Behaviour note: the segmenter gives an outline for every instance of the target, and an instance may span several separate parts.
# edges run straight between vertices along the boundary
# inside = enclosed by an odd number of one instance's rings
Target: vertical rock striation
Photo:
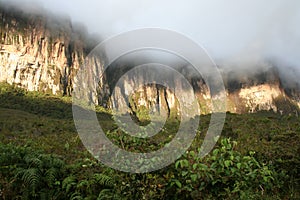
[[[31,14],[21,9],[0,7],[0,81],[18,85],[31,91],[37,91],[48,92],[54,94],[61,94],[70,95],[72,88],[72,79],[75,73],[83,62],[85,56],[89,48],[86,43],[85,35],[75,30],[69,19],[59,18],[52,16],[45,16],[41,11],[37,13]]]
[[[10,84],[14,84],[31,91],[39,91],[59,95],[71,95],[72,90],[79,81],[86,81],[84,90],[88,88],[90,82],[95,80],[95,76],[103,71],[103,58],[99,55],[91,56],[86,61],[86,56],[97,43],[92,41],[82,27],[78,28],[71,23],[70,19],[44,15],[43,10],[30,13],[20,8],[0,6],[0,82],[6,82]],[[234,113],[255,112],[261,110],[270,110],[283,113],[298,112],[300,99],[299,87],[288,88],[284,86],[277,71],[274,67],[250,76],[229,72],[223,73],[224,82],[227,90],[227,110]],[[139,78],[147,79],[147,74],[135,77],[123,75],[124,83],[120,85],[114,85],[123,74],[132,67],[121,63],[118,70],[107,70],[100,79],[98,86],[93,85],[93,92],[98,91],[98,94],[90,93],[90,100],[103,106],[118,109],[122,112],[137,112],[143,109],[148,109],[159,113],[162,109],[178,115],[180,111],[177,96],[188,102],[190,96],[183,93],[176,94],[169,89],[155,84],[150,84],[139,87],[141,84]],[[202,114],[210,113],[212,109],[209,89],[203,80],[193,76],[193,72],[184,67],[179,67],[178,71],[190,82],[195,92]],[[92,69],[84,76],[84,80],[76,80],[76,73],[85,61]],[[184,90],[183,82],[175,79],[173,85],[179,90]],[[128,94],[133,88],[138,88],[133,94]],[[164,74],[158,70],[156,74]]]

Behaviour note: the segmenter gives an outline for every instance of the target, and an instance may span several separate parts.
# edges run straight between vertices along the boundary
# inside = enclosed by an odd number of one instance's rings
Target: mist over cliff
[[[74,84],[76,73],[83,64],[90,51],[97,45],[101,38],[90,36],[84,25],[73,23],[70,18],[53,14],[40,7],[28,8],[0,2],[0,69],[0,81],[19,86],[32,91],[40,91],[60,95],[71,95]],[[227,101],[227,110],[235,113],[253,112],[261,110],[271,110],[277,112],[293,113],[298,111],[300,104],[300,98],[298,72],[292,65],[288,66],[286,62],[275,59],[263,60],[254,56],[252,60],[248,58],[238,62],[223,62],[217,63],[222,75],[226,89]],[[124,59],[120,59],[113,63],[106,72],[102,72],[105,61],[105,56],[94,56],[88,61],[93,67],[92,71],[96,74],[102,73],[101,79],[99,83],[98,94],[93,94],[91,98],[94,102],[110,108],[121,108],[121,105],[130,104],[129,109],[122,112],[136,112],[140,109],[145,108],[154,110],[167,109],[176,111],[177,107],[176,95],[169,89],[155,85],[147,85],[140,88],[128,99],[126,92],[140,84],[138,77],[149,78],[147,74],[136,76],[123,75],[124,85],[115,85],[120,77],[126,72],[141,64],[147,63],[150,57],[157,57],[159,62],[171,65],[188,80],[193,87],[201,108],[202,113],[210,113],[212,109],[210,91],[202,77],[194,76],[195,70],[185,62],[180,61],[173,56],[146,52],[143,54],[137,55]],[[183,83],[179,80],[174,80],[176,88],[183,88]],[[153,74],[165,73],[158,69]]]
[[[83,26],[76,25],[72,24],[69,18],[56,16],[42,9],[33,10],[32,8],[21,7],[10,4],[4,4],[0,2],[0,22],[1,46],[0,50],[1,54],[0,60],[1,64],[1,69],[0,80],[11,84],[13,83],[29,90],[44,91],[48,91],[54,94],[63,94],[70,95],[73,73],[79,68],[87,54],[97,42],[91,42],[94,38],[89,38]]]

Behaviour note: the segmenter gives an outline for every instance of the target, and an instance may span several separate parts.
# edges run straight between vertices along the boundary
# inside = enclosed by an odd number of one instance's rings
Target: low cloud
[[[294,0],[268,0],[264,1],[256,0],[252,0],[240,1],[236,0],[220,1],[214,0],[210,1],[198,0],[192,0],[187,2],[172,0],[159,1],[157,0],[148,1],[130,0],[126,1],[120,0],[94,0],[88,1],[78,0],[68,1],[54,0],[50,1],[46,0],[33,0],[29,1],[19,0],[14,0],[14,4],[24,7],[31,7],[35,5],[41,5],[55,15],[68,15],[75,22],[79,22],[85,25],[89,33],[96,33],[101,35],[101,39],[106,39],[114,35],[137,28],[153,27],[157,27],[169,29],[179,32],[189,37],[206,48],[208,52],[215,61],[223,70],[232,71],[239,71],[242,73],[253,73],[266,70],[273,67],[277,67],[280,75],[288,82],[300,82],[298,76],[300,69],[300,1]],[[1,0],[6,3],[11,2],[11,0]]]

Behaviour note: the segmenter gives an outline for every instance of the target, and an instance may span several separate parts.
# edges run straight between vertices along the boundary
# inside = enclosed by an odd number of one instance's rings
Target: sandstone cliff
[[[0,82],[6,82],[10,84],[14,84],[31,91],[40,91],[60,95],[70,95],[74,86],[76,72],[82,65],[86,56],[97,42],[91,43],[90,37],[72,24],[69,19],[45,15],[41,12],[31,13],[19,8],[0,6]],[[297,113],[300,105],[299,87],[289,88],[283,86],[282,81],[275,67],[271,67],[266,70],[250,76],[237,74],[230,72],[222,72],[226,88],[227,102],[227,110],[234,113],[254,112],[260,110],[270,110],[283,113]],[[121,111],[134,113],[146,109],[150,109],[154,111],[166,110],[178,114],[179,110],[176,95],[180,95],[184,99],[188,100],[189,96],[182,94],[175,94],[170,90],[160,86],[152,84],[141,87],[127,99],[128,91],[140,84],[139,80],[134,77],[123,76],[124,84],[115,86],[116,79],[120,78],[124,71],[125,64],[119,63],[119,69],[108,70],[100,80],[98,88],[98,95],[91,95],[91,100],[102,105],[119,109],[123,104],[130,104],[129,108]],[[211,102],[209,89],[201,78],[194,78],[188,70],[183,66],[177,70],[186,77],[194,89],[203,114],[211,112]],[[89,60],[95,74],[102,69],[104,58],[95,56]],[[177,79],[174,83],[175,88],[183,88],[183,83]],[[143,75],[146,80],[147,75]],[[114,92],[110,99],[110,94]]]
[[[89,49],[87,42],[86,36],[75,29],[69,19],[58,17],[45,15],[42,11],[32,14],[20,8],[0,6],[0,63],[1,67],[0,76],[0,81],[18,85],[31,91],[38,91],[49,92],[55,94],[61,94],[70,95],[72,86],[72,77],[82,63]]]
[[[260,110],[272,111],[280,113],[298,113],[300,104],[299,97],[299,89],[292,89],[283,87],[280,77],[276,68],[275,67],[271,67],[265,71],[259,72],[254,75],[234,76],[234,78],[230,77],[234,72],[223,72],[223,79],[226,90],[226,107],[227,111],[235,113],[244,113],[262,111]],[[175,109],[175,113],[179,113],[178,101],[176,99],[176,95],[170,90],[163,87],[152,85],[148,85],[141,87],[130,97],[135,100],[129,100],[124,97],[129,95],[125,92],[137,87],[137,85],[142,85],[139,81],[138,76],[132,77],[125,75],[122,78],[125,84],[114,87],[115,92],[111,100],[112,107],[123,107],[121,105],[130,103],[134,110],[142,109],[145,108],[155,110],[164,109],[169,111]],[[186,77],[193,87],[200,106],[201,113],[204,114],[210,113],[212,109],[211,95],[208,87],[205,83],[203,79],[190,76],[188,72],[182,68],[178,71]],[[183,88],[182,82],[178,80],[175,84],[177,88]],[[183,96],[182,92],[181,98],[188,100],[190,97],[189,95]],[[157,71],[157,73],[165,73],[162,71]],[[147,80],[147,76],[143,78]],[[156,106],[160,104],[160,108]]]

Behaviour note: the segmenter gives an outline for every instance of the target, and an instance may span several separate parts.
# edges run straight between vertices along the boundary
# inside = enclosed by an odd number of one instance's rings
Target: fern
[[[114,182],[112,178],[104,174],[101,174],[97,173],[93,175],[95,176],[93,177],[97,183],[103,186],[112,187],[114,186]]]
[[[76,185],[77,183],[75,177],[73,176],[69,176],[67,177],[63,180],[62,185],[63,190],[67,191],[65,192],[68,193],[72,190],[70,189],[73,189]]]
[[[79,192],[75,192],[71,195],[70,200],[83,200],[84,199]]]
[[[27,169],[18,168],[16,171],[16,178],[21,180],[32,193],[34,195],[35,195],[38,188],[40,181],[41,183],[42,176],[39,170],[35,168],[31,168]]]
[[[116,192],[111,189],[102,189],[97,198],[97,200],[103,200],[112,199],[116,200],[118,199],[122,199]]]
[[[53,168],[48,169],[45,173],[45,179],[48,185],[48,186],[52,186],[56,181],[58,176],[59,176],[59,170],[55,168],[51,167]]]
[[[76,188],[79,189],[84,189],[88,187],[90,185],[89,180],[82,180],[77,184]]]
[[[49,190],[49,188],[43,188],[43,189],[39,191],[39,198],[37,199],[42,200],[51,200],[49,199],[54,200],[63,199],[67,199],[66,195],[61,191],[57,190]]]
[[[60,184],[60,179],[61,179],[65,169],[63,161],[55,157],[48,155],[44,154],[36,155],[24,155],[24,162],[13,172],[16,174],[14,177],[15,188],[22,194],[22,199],[56,199],[55,196],[65,196],[60,193],[61,190],[59,186]]]
[[[41,159],[40,161],[40,159],[36,157],[32,157],[31,155],[28,155],[24,157],[24,159],[27,165],[28,163],[29,167],[34,167],[41,168],[43,167],[43,163]]]
[[[59,159],[59,158],[52,155],[46,154],[43,154],[39,155],[39,158],[44,161],[43,162],[43,163],[45,167],[48,166],[50,166],[54,168],[60,168],[64,167],[65,164],[63,160]]]

